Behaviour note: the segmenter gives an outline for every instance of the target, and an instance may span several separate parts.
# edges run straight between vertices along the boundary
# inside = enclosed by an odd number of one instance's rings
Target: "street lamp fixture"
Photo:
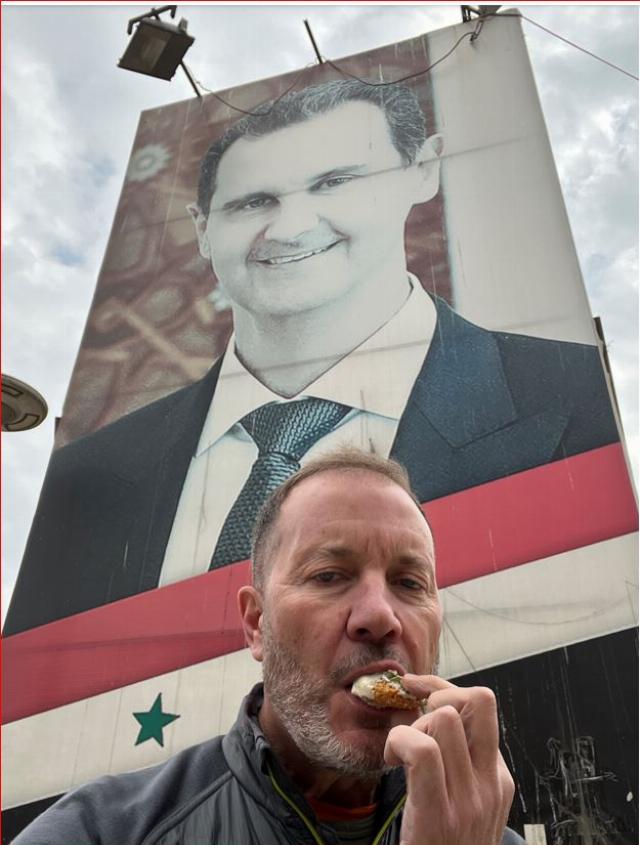
[[[2,408],[2,431],[24,431],[38,426],[47,416],[48,408],[45,400],[33,387],[13,377],[3,374],[1,378]]]
[[[152,8],[148,13],[129,20],[127,33],[132,36],[123,56],[118,63],[118,67],[164,80],[172,80],[178,66],[182,67],[197,95],[201,96],[183,62],[183,57],[195,39],[187,33],[187,21],[182,18],[176,26],[160,19],[160,15],[165,12],[170,12],[171,18],[175,18],[177,5],[169,5],[158,8]]]

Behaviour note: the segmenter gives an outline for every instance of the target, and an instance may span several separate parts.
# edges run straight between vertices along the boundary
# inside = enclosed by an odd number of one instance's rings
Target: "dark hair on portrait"
[[[274,551],[274,541],[275,529],[282,506],[293,489],[306,479],[327,471],[350,472],[369,472],[383,477],[398,486],[408,494],[428,524],[428,521],[418,499],[412,489],[408,473],[404,466],[392,458],[387,458],[373,454],[352,446],[343,446],[308,462],[269,495],[258,512],[253,528],[252,539],[252,562],[253,582],[256,589],[263,590],[266,579],[267,561]]]
[[[384,111],[393,144],[399,153],[405,166],[414,163],[427,135],[425,116],[415,93],[407,87],[398,84],[378,87],[355,80],[335,80],[288,93],[280,99],[267,102],[259,111],[269,112],[265,114],[248,115],[229,127],[223,135],[211,145],[202,161],[198,189],[198,205],[203,215],[208,216],[212,196],[215,190],[217,170],[223,154],[237,140],[245,136],[259,137],[330,111],[347,102],[358,101],[375,104]]]

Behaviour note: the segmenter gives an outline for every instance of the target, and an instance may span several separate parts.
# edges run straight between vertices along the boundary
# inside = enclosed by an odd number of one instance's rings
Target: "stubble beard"
[[[392,769],[384,761],[384,746],[388,731],[392,725],[388,711],[381,712],[379,726],[366,732],[363,741],[356,746],[335,734],[331,727],[329,717],[329,696],[335,689],[335,685],[350,672],[376,661],[387,659],[403,663],[403,658],[392,647],[363,644],[355,655],[334,667],[326,683],[309,677],[293,653],[277,641],[266,613],[263,617],[263,676],[265,689],[274,712],[297,747],[312,764],[349,776],[377,780]]]

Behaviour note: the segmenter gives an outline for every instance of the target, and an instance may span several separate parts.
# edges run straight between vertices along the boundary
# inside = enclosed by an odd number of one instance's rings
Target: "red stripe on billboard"
[[[638,516],[635,498],[629,479],[621,444],[613,444],[488,483],[427,503],[424,507],[436,540],[437,580],[440,588],[636,531]]]
[[[249,564],[242,562],[156,590],[150,591],[4,639],[3,719],[5,723],[242,649],[244,640],[236,608],[236,591],[249,580]],[[473,488],[424,505],[436,538],[438,582],[443,587],[636,531],[637,510],[620,444],[615,444]]]
[[[250,581],[249,562],[241,562],[159,589],[153,590],[5,638],[3,642],[3,693],[2,722],[6,723],[241,649],[245,642],[236,606],[237,589]]]

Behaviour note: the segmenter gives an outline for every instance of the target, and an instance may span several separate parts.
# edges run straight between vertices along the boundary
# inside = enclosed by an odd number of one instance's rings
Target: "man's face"
[[[284,315],[309,311],[344,298],[364,287],[373,291],[392,274],[405,271],[404,224],[412,204],[431,197],[437,188],[437,165],[404,167],[391,139],[384,112],[373,104],[351,101],[321,115],[261,137],[244,137],[233,143],[221,158],[208,222],[201,221],[200,243],[202,254],[210,258],[216,276],[234,304],[253,314]],[[430,177],[425,196],[425,174]]]
[[[265,692],[279,720],[300,750],[313,762],[351,774],[379,774],[383,768],[383,748],[391,724],[412,721],[417,715],[371,708],[349,692],[355,677],[389,669],[425,674],[434,670],[442,617],[435,580],[433,541],[428,526],[411,498],[392,481],[369,471],[327,471],[301,482],[285,501],[276,528],[273,558],[267,577],[261,626],[263,642],[253,654],[264,661]]]

